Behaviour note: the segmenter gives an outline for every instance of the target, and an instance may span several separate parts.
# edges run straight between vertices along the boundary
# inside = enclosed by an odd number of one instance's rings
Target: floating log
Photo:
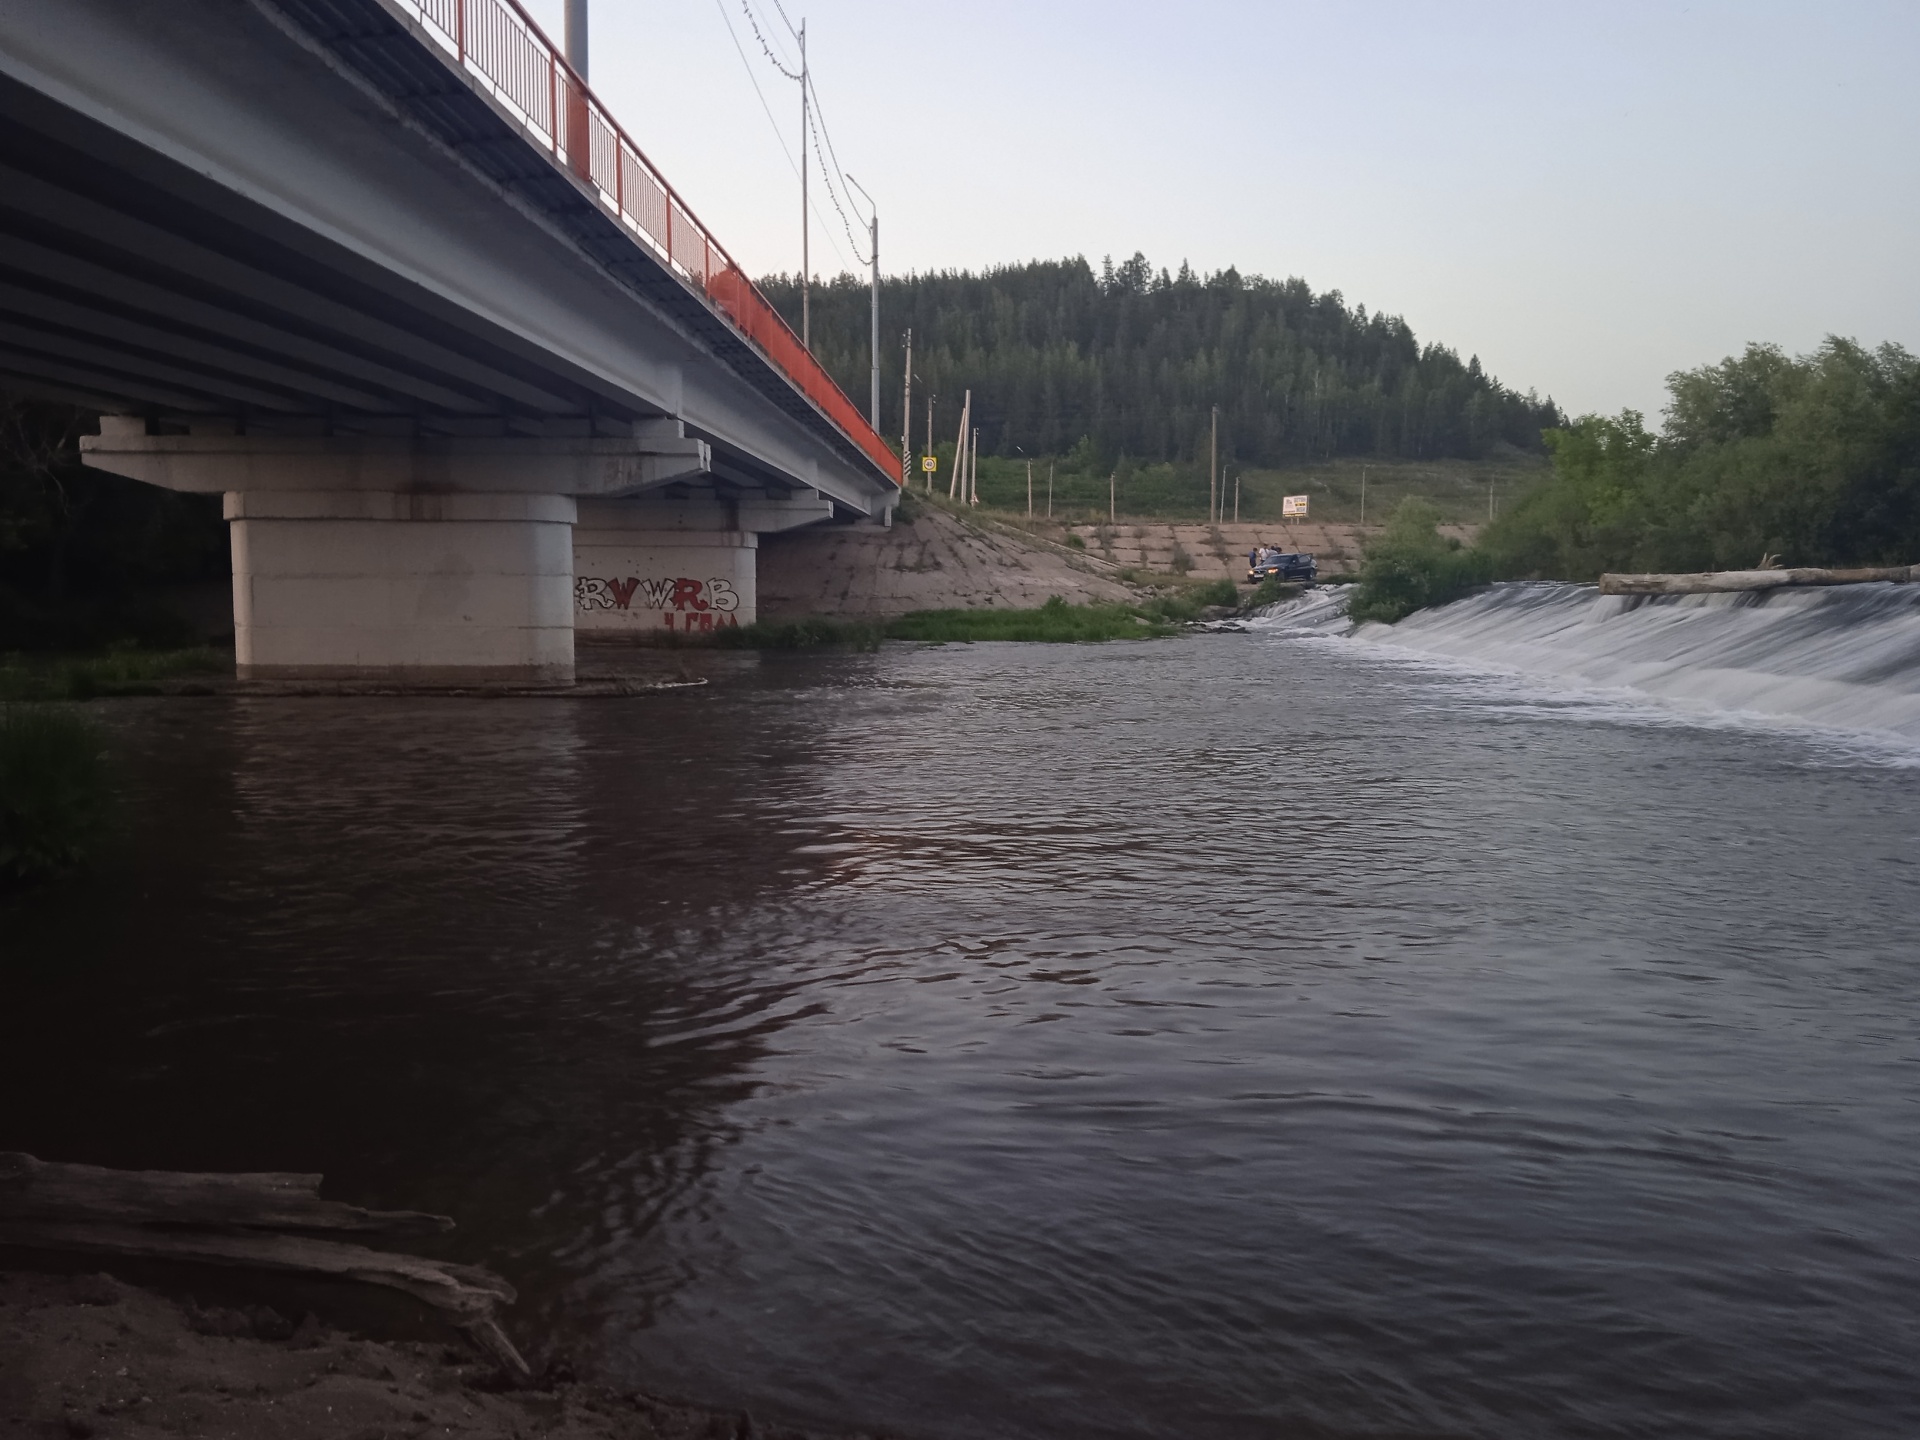
[[[267,1172],[218,1174],[123,1170],[47,1162],[18,1152],[0,1154],[0,1245],[185,1261],[350,1279],[400,1290],[441,1311],[511,1375],[529,1379],[530,1369],[496,1321],[494,1308],[517,1298],[509,1282],[481,1268],[378,1250],[308,1232],[399,1234],[443,1233],[455,1226],[451,1218],[412,1211],[372,1211],[319,1198],[320,1175]]]
[[[1734,593],[1800,586],[1828,586],[1878,582],[1907,583],[1920,582],[1920,565],[1847,569],[1791,568],[1681,574],[1604,574],[1599,579],[1599,592],[1604,595],[1652,595]]]

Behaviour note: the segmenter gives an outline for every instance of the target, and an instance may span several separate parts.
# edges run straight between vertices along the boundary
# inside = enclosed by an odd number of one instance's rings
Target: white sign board
[[[1282,514],[1284,519],[1304,519],[1308,517],[1309,499],[1304,495],[1283,497]]]

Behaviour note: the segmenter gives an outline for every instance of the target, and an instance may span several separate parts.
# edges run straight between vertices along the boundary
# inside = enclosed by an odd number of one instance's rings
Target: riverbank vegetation
[[[1347,615],[1356,622],[1378,621],[1390,624],[1417,610],[1446,603],[1466,594],[1489,578],[1485,554],[1439,533],[1439,511],[1423,500],[1408,499],[1396,509],[1382,536],[1367,546],[1360,579],[1349,600]]]
[[[108,796],[101,738],[96,725],[72,709],[35,705],[0,705],[0,887],[39,882],[73,870],[87,858],[105,826]]]
[[[1813,353],[1793,358],[1776,346],[1750,345],[1742,355],[1669,377],[1670,400],[1661,429],[1651,432],[1637,412],[1586,417],[1546,435],[1553,461],[1552,476],[1506,511],[1479,539],[1492,576],[1589,580],[1606,571],[1686,571],[1756,567],[1768,556],[1790,566],[1894,564],[1920,562],[1920,360],[1897,345],[1869,350],[1849,340],[1831,338]]]
[[[1417,503],[1402,505],[1385,535],[1369,545],[1350,612],[1356,619],[1392,620],[1495,579],[1593,580],[1603,572],[1680,572],[1786,566],[1896,565],[1920,562],[1920,359],[1892,344],[1871,351],[1850,340],[1831,338],[1812,353],[1793,358],[1776,346],[1751,344],[1742,355],[1668,377],[1670,399],[1660,429],[1649,430],[1639,412],[1588,416],[1545,433],[1552,470],[1486,527],[1471,550],[1439,537],[1436,512]]]
[[[143,650],[117,647],[98,654],[78,655],[19,653],[0,655],[0,702],[83,700],[106,697],[191,693],[233,673],[232,652],[214,647],[190,647],[182,649]]]
[[[1182,626],[1240,603],[1239,593],[1231,581],[1219,580],[1199,585],[1173,585],[1140,602],[1073,605],[1054,595],[1041,607],[925,610],[881,621],[844,622],[821,618],[762,622],[721,633],[714,642],[722,647],[769,650],[836,649],[873,650],[885,639],[930,643],[993,641],[1072,643],[1161,637],[1177,633]]]
[[[180,648],[205,638],[190,616],[194,601],[209,596],[217,604],[230,575],[228,541],[218,496],[183,494],[81,466],[77,439],[95,427],[94,417],[72,406],[0,397],[0,651],[76,652],[120,648]]]

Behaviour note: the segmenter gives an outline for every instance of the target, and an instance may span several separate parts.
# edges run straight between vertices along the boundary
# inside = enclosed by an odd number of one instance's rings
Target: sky
[[[1144,4],[1134,0],[779,0],[795,27],[805,18],[810,66],[837,159],[878,201],[884,272],[972,269],[1039,258],[1145,254],[1154,265],[1289,276],[1407,319],[1420,339],[1472,354],[1507,385],[1552,396],[1570,413],[1662,410],[1666,376],[1766,341],[1805,352],[1829,334],[1920,347],[1920,3],[1482,0]],[[754,274],[800,268],[799,92],[763,55],[746,11],[789,64],[797,49],[773,0],[592,0],[592,86],[725,246]],[[826,276],[865,262],[863,224],[848,238],[815,163],[812,270]],[[536,20],[558,40],[563,0],[524,0]]]

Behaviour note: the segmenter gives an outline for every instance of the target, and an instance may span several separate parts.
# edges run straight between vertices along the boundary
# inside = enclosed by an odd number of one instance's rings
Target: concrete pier
[[[242,435],[227,423],[209,423],[191,434],[151,434],[145,419],[107,416],[100,435],[82,440],[87,464],[175,490],[222,494],[232,543],[236,656],[239,679],[441,687],[479,684],[564,685],[573,681],[575,630],[606,638],[700,637],[755,621],[759,535],[833,519],[836,504],[814,489],[715,473],[712,449],[673,421],[643,421],[621,436],[465,437]]]
[[[762,491],[730,491],[673,487],[677,491],[634,499],[582,499],[574,539],[573,594],[577,629],[598,638],[711,635],[716,630],[752,624],[757,617],[757,552],[760,535],[829,519],[833,505],[817,495],[776,496]]]
[[[243,680],[366,680],[432,686],[482,683],[565,684],[573,681],[573,500],[566,496],[271,491],[231,493],[224,499],[232,546],[237,676]]]

